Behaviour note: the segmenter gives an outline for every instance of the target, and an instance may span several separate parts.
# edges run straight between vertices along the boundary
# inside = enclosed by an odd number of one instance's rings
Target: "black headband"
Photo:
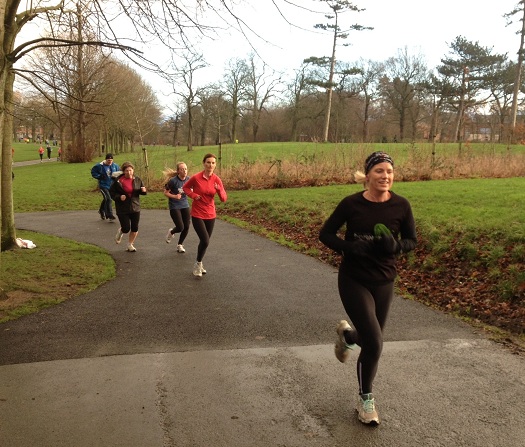
[[[365,174],[367,174],[371,170],[373,166],[380,163],[387,162],[391,164],[393,168],[394,167],[394,163],[392,158],[386,153],[384,152],[379,151],[373,153],[369,155],[365,161]]]

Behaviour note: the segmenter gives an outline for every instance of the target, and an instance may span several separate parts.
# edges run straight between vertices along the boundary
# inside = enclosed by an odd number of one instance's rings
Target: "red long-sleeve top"
[[[183,189],[187,196],[192,199],[191,216],[202,219],[212,219],[216,217],[216,212],[214,196],[217,194],[222,202],[227,201],[227,194],[221,180],[216,174],[212,174],[209,178],[205,178],[204,171],[202,171],[192,176],[184,185]],[[195,199],[200,196],[199,200]]]

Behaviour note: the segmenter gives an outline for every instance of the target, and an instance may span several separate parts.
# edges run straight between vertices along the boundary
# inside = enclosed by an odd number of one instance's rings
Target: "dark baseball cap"
[[[106,160],[111,159],[113,159],[113,155],[110,153],[108,153],[105,158]]]

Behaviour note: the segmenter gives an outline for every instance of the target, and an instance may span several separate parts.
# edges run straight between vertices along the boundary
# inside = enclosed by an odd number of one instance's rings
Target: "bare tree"
[[[138,73],[128,67],[125,85],[128,91],[128,95],[123,100],[119,100],[118,104],[123,110],[125,116],[129,118],[130,123],[129,130],[133,133],[130,140],[133,144],[137,139],[143,149],[145,145],[145,138],[160,124],[161,116],[161,110],[155,94],[150,86],[142,79]]]
[[[399,137],[400,141],[404,141],[406,134],[406,126],[411,112],[418,110],[418,89],[425,79],[427,72],[426,65],[421,55],[410,56],[406,47],[402,50],[399,49],[396,57],[389,58],[386,62],[386,74],[388,78],[383,81],[382,90],[384,96],[389,102],[396,112],[396,116],[399,132]],[[412,116],[412,122],[416,122],[417,116]],[[413,127],[412,129],[412,138],[415,137]]]
[[[248,76],[248,82],[246,92],[247,102],[246,109],[250,116],[253,142],[257,141],[257,136],[261,115],[267,104],[274,95],[281,81],[280,77],[276,78],[274,72],[267,73],[268,67],[263,63],[260,69],[256,64],[255,55],[251,54],[249,58],[248,65],[249,69]]]
[[[370,60],[366,61],[361,59],[354,66],[356,72],[353,78],[354,90],[360,93],[362,100],[362,109],[356,113],[362,125],[361,136],[363,142],[369,141],[369,125],[371,109],[374,102],[378,100],[380,96],[379,81],[385,69],[383,63],[375,62]]]
[[[515,133],[518,102],[518,98],[520,91],[520,87],[522,79],[522,71],[524,58],[525,34],[525,0],[520,0],[511,12],[503,16],[508,19],[508,24],[512,23],[512,16],[520,14],[521,16],[520,21],[522,22],[520,31],[516,34],[520,34],[520,43],[517,62],[515,68],[514,84],[511,111],[511,143],[515,143]]]
[[[288,87],[290,113],[291,115],[291,128],[290,132],[292,141],[299,141],[298,126],[301,120],[305,119],[305,114],[307,109],[304,105],[305,100],[314,93],[312,84],[309,80],[310,76],[308,64],[302,63],[299,69],[296,70],[294,77]]]
[[[182,66],[178,65],[174,59],[172,63],[174,71],[173,74],[168,77],[172,83],[173,93],[178,96],[184,101],[186,108],[187,132],[187,150],[192,152],[193,148],[194,128],[194,108],[197,104],[198,98],[201,92],[202,88],[196,86],[195,75],[196,71],[206,67],[207,63],[201,54],[196,54],[190,51],[185,51],[182,56],[183,62]],[[179,88],[179,82],[184,86],[183,90]]]
[[[230,59],[227,64],[226,70],[224,75],[223,88],[226,97],[229,101],[231,107],[230,116],[230,141],[233,142],[237,140],[237,126],[241,113],[240,107],[242,102],[246,99],[246,92],[249,75],[249,69],[245,60],[237,58],[238,59]]]
[[[340,15],[347,11],[360,12],[364,10],[359,8],[347,0],[319,0],[326,4],[332,13],[325,16],[331,22],[324,24],[316,24],[314,28],[332,33],[332,41],[331,56],[328,58],[330,63],[328,78],[326,82],[326,88],[327,96],[325,114],[325,121],[323,133],[323,141],[328,142],[328,135],[332,102],[332,98],[334,83],[334,77],[336,62],[336,50],[339,40],[344,40],[348,38],[350,31],[354,30],[359,31],[373,28],[363,26],[355,24],[343,30],[340,26]],[[313,61],[311,57],[309,61]]]
[[[501,64],[496,64],[488,71],[488,75],[486,88],[491,92],[492,99],[490,108],[497,120],[498,126],[497,132],[499,142],[503,141],[506,129],[505,122],[511,117],[510,132],[511,140],[515,135],[514,131],[515,127],[515,116],[513,121],[512,118],[514,103],[514,93],[516,89],[515,83],[516,79],[516,63],[507,61]],[[521,85],[518,88],[518,92],[524,89],[523,81],[520,76]]]
[[[182,124],[182,119],[184,108],[184,104],[178,103],[173,106],[170,109],[171,114],[167,121],[168,129],[165,131],[172,133],[171,143],[175,147],[179,145],[179,131]]]
[[[443,75],[440,73],[435,73],[431,72],[426,80],[422,85],[426,98],[430,116],[430,121],[428,133],[428,141],[435,143],[438,136],[441,141],[444,136],[440,124],[442,112],[447,104],[448,100],[453,96],[454,88],[453,83],[448,76]]]
[[[214,144],[221,145],[223,128],[227,126],[229,122],[229,117],[226,113],[230,106],[224,98],[224,93],[218,84],[209,84],[200,91],[199,98],[200,113],[199,128],[200,144],[203,146],[209,143],[211,134]]]

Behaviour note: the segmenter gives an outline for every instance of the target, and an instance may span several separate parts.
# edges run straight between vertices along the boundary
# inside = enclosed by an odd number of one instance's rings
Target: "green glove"
[[[398,242],[393,236],[390,230],[383,224],[376,224],[374,227],[374,241],[375,245],[380,253],[388,255],[392,255],[396,254],[400,251],[400,247]]]
[[[374,226],[374,234],[375,238],[381,238],[385,236],[392,236],[392,235],[391,231],[383,224],[379,223]]]

